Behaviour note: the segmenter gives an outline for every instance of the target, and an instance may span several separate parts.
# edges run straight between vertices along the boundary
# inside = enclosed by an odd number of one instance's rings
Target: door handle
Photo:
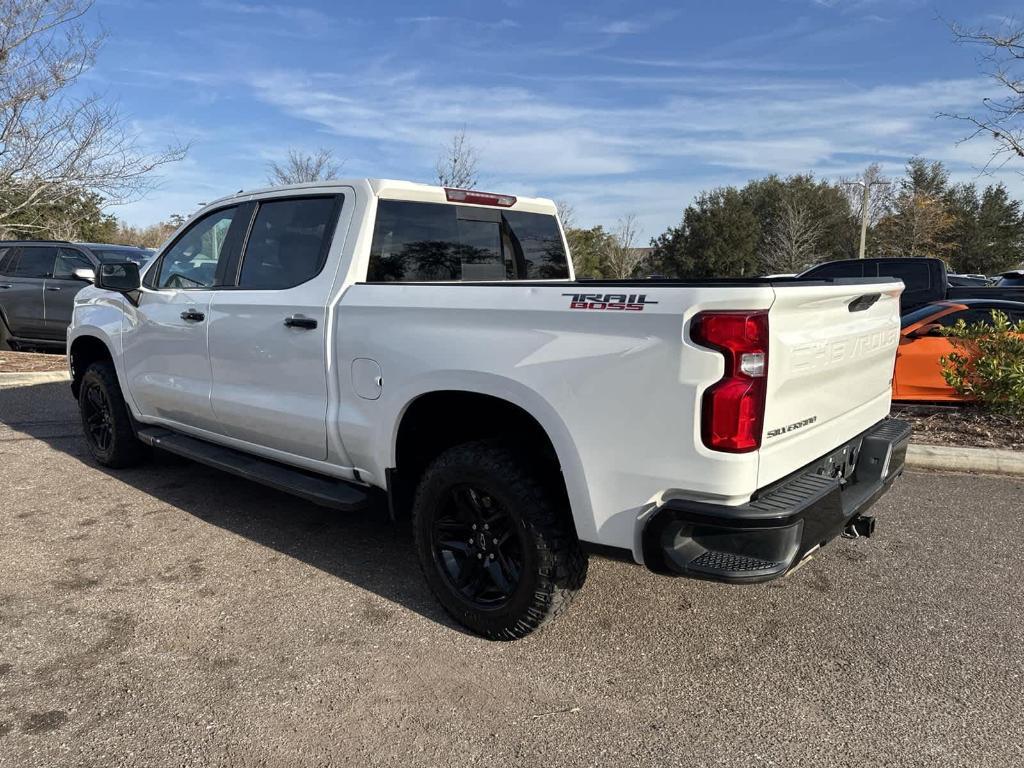
[[[300,315],[293,315],[285,318],[284,322],[285,326],[306,329],[317,329],[318,323],[316,319],[307,317]]]
[[[61,287],[59,287],[49,286],[45,288],[46,291],[57,292],[62,291]]]
[[[194,322],[202,322],[205,318],[205,314],[192,309],[188,309],[180,314],[182,320]]]
[[[12,284],[0,284],[0,289],[9,289],[13,287]]]

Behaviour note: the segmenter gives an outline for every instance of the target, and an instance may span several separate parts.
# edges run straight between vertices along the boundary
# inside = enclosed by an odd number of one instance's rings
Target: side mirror
[[[77,268],[72,271],[72,276],[76,279],[86,282],[94,283],[96,279],[96,275],[94,270],[89,268]]]
[[[141,279],[138,265],[132,262],[122,262],[120,263],[106,263],[100,265],[98,274],[95,275],[95,286],[99,288],[125,294],[140,290],[141,286]]]
[[[943,326],[938,323],[933,323],[924,325],[913,331],[910,335],[913,338],[937,335],[939,331]]]

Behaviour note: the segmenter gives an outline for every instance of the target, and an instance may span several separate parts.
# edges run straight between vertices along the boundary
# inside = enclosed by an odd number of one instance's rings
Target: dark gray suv
[[[63,348],[66,341],[66,329],[70,323],[75,294],[87,284],[100,263],[132,261],[143,265],[154,253],[148,249],[127,246],[46,241],[0,241],[0,348]]]

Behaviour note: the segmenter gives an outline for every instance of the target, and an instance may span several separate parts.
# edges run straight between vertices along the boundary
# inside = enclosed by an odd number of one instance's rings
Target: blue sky
[[[993,26],[1013,12],[1013,3],[898,0],[772,0],[654,3],[595,0],[559,3],[524,0],[346,3],[227,0],[98,0],[90,21],[102,24],[109,38],[83,86],[114,97],[144,143],[156,147],[175,139],[193,143],[187,160],[164,171],[159,188],[144,199],[113,211],[133,224],[147,224],[232,191],[265,185],[266,163],[293,148],[330,148],[345,162],[343,175],[429,180],[439,147],[463,124],[480,154],[483,189],[564,199],[576,209],[578,225],[613,224],[622,214],[637,213],[646,238],[679,221],[682,210],[700,190],[765,175],[812,171],[828,179],[853,174],[874,160],[895,174],[912,154],[946,161],[955,180],[975,180],[992,147],[984,139],[958,146],[963,126],[935,114],[974,109],[994,87],[979,73],[978,52],[954,45],[943,19]],[[1024,177],[1008,169],[998,175],[1017,197],[1024,197]]]

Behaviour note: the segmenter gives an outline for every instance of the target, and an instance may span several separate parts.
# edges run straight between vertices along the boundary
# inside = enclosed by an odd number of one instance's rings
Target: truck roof
[[[276,186],[245,190],[218,199],[204,206],[206,208],[236,199],[245,199],[252,196],[284,191],[308,192],[331,191],[340,186],[350,186],[364,189],[381,199],[402,200],[445,203],[449,202],[445,187],[409,181],[377,178],[348,178],[341,179]],[[515,203],[505,209],[551,214],[557,213],[555,204],[550,198],[526,197],[515,195]],[[459,204],[474,204],[468,202]]]

